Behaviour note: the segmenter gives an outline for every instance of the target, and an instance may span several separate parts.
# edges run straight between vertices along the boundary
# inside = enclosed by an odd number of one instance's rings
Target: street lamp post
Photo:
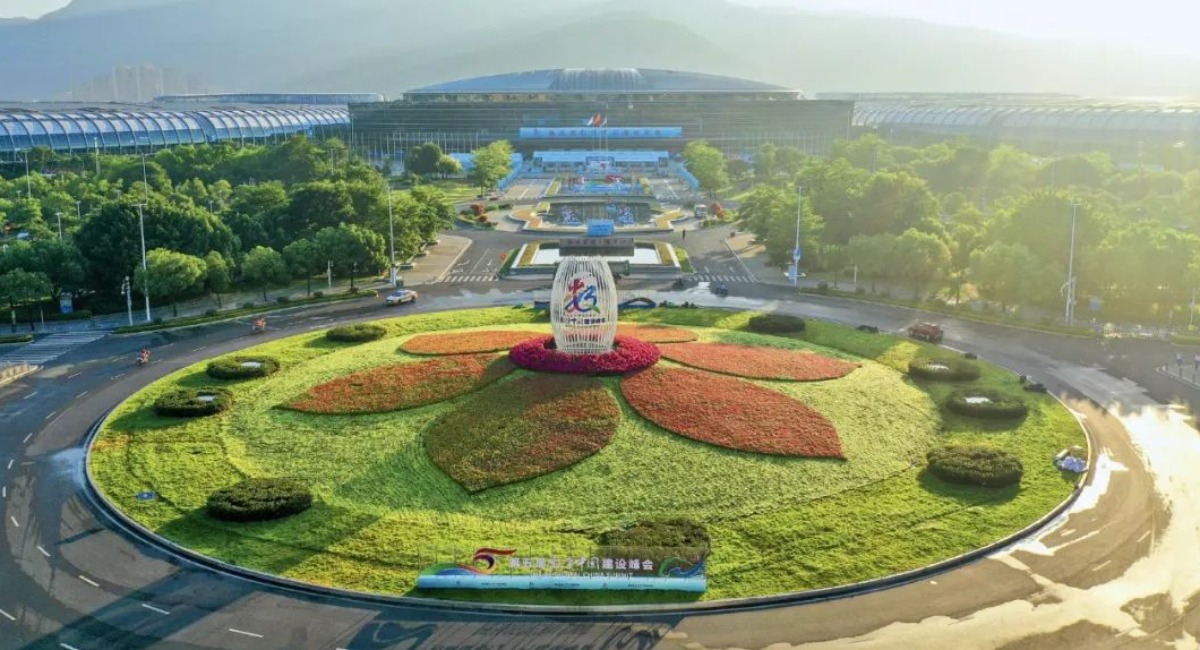
[[[1067,282],[1065,286],[1066,294],[1065,316],[1066,324],[1069,326],[1073,325],[1075,307],[1076,287],[1076,279],[1073,271],[1077,212],[1078,204],[1073,202],[1071,206],[1072,211],[1071,216],[1071,231],[1070,238]]]
[[[58,238],[61,243],[63,238],[62,219],[62,211],[57,211],[56,213],[58,229]]]
[[[799,265],[802,255],[800,246],[803,205],[803,186],[798,186],[797,191],[798,205],[796,218],[795,239],[795,243],[793,251],[793,262],[789,271],[791,278],[794,287],[798,287],[799,275]]]
[[[141,155],[143,171],[144,192],[145,196],[145,202],[148,206],[149,198],[149,191],[147,171],[146,162],[146,154],[142,153]]]
[[[144,204],[137,204],[139,215],[139,225],[141,241],[143,280],[143,292],[145,300],[145,318],[147,323],[151,321],[151,310],[149,296],[149,283],[148,268],[144,227]]]
[[[75,201],[77,208],[77,226],[82,226],[81,204],[81,200],[77,200]]]
[[[390,281],[394,289],[397,284],[396,259],[395,253],[394,224],[392,194],[390,184],[390,180],[387,180],[388,209],[389,221],[390,260]]]
[[[133,326],[132,305],[132,290],[130,277],[127,275],[124,279],[122,290],[126,298],[128,318],[129,325]]]
[[[94,137],[93,140],[95,154],[94,157],[96,171],[96,175],[99,176],[100,174],[100,155],[99,151],[98,137]]]
[[[25,167],[25,174],[27,189],[27,198],[32,199],[31,179],[28,155],[28,150],[23,150],[23,155]]]

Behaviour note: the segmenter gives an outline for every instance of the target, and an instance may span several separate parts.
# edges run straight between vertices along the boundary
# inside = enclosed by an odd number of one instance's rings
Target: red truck
[[[908,332],[909,336],[914,339],[935,343],[939,343],[943,340],[944,334],[943,328],[939,325],[932,323],[920,323],[909,327]]]

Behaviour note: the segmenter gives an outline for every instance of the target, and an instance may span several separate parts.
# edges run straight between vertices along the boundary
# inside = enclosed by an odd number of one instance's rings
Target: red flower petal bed
[[[512,372],[515,368],[504,356],[488,355],[462,355],[412,363],[373,368],[333,380],[317,386],[283,408],[318,414],[347,414],[378,413],[424,406],[446,400],[475,390]]]
[[[507,350],[520,343],[542,335],[537,332],[505,330],[458,332],[435,334],[425,334],[412,337],[400,345],[400,349],[411,354],[430,355],[447,355],[492,352]]]
[[[690,342],[698,340],[698,335],[692,331],[676,327],[651,324],[618,324],[617,335],[633,337],[645,342],[656,343],[677,343]]]
[[[532,375],[489,386],[434,422],[425,435],[425,447],[432,461],[469,492],[477,492],[491,487],[525,480],[560,470],[593,455],[609,443],[623,416],[615,397],[596,378]]]
[[[624,378],[620,384],[626,400],[641,416],[663,428],[691,439],[740,451],[785,456],[844,458],[839,437],[833,424],[820,413],[793,398],[749,382],[689,369],[658,367]]]
[[[836,379],[847,375],[857,368],[856,364],[810,352],[722,343],[683,344],[661,346],[662,355],[666,358],[688,366],[720,373],[758,379],[801,381],[812,381]]]
[[[518,366],[535,371],[571,374],[598,375],[619,375],[650,367],[660,359],[660,352],[656,345],[618,334],[615,338],[613,351],[603,354],[570,355],[555,349],[553,336],[545,336],[519,344],[509,352],[509,359]]]

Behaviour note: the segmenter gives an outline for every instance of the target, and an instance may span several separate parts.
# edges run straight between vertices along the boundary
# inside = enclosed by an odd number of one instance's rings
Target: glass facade
[[[302,108],[288,109],[240,109],[185,111],[70,111],[42,112],[0,108],[0,155],[11,154],[35,147],[47,147],[56,151],[115,150],[119,152],[183,144],[194,144],[226,140],[258,141],[300,133],[322,136],[338,134],[348,129],[350,122],[349,112],[342,107]]]

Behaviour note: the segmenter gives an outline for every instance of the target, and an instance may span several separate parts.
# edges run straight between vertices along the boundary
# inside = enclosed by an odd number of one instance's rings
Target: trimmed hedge
[[[978,365],[964,359],[934,359],[924,358],[911,361],[908,370],[909,375],[916,378],[937,381],[971,381],[977,379],[981,376],[981,370]]]
[[[1000,420],[1020,418],[1028,414],[1028,407],[1022,399],[993,390],[981,389],[964,389],[952,393],[946,400],[947,409],[960,415],[989,420]],[[972,403],[969,398],[986,398],[986,401]]]
[[[17,334],[13,335],[4,335],[0,336],[0,344],[11,344],[32,342],[35,338],[33,334]]]
[[[227,390],[220,388],[202,388],[198,389],[179,389],[164,394],[157,398],[153,406],[156,415],[170,417],[201,417],[213,415],[224,411],[232,406],[232,394]]]
[[[799,333],[805,330],[806,324],[804,320],[797,317],[781,314],[760,314],[750,318],[747,324],[749,330],[757,333],[772,334],[780,334]]]
[[[335,327],[326,332],[326,338],[332,341],[348,343],[360,343],[378,340],[384,337],[388,331],[382,326],[369,323],[359,323]]]
[[[928,469],[935,476],[947,482],[959,484],[987,487],[1002,487],[1019,483],[1023,475],[1023,465],[1016,455],[995,447],[975,444],[967,445],[950,445],[930,450],[927,455]]]
[[[313,496],[307,487],[293,480],[285,479],[249,479],[240,483],[221,489],[209,496],[207,503],[207,513],[214,518],[228,521],[243,522],[262,521],[281,518],[300,513],[312,506]]]
[[[266,377],[278,371],[280,367],[278,360],[271,357],[238,356],[219,359],[212,361],[207,365],[206,372],[212,378],[224,380],[234,380]]]
[[[607,531],[601,534],[598,541],[602,546],[636,548],[708,548],[710,541],[709,535],[703,526],[691,520],[686,519],[657,520],[635,522],[623,528]]]

